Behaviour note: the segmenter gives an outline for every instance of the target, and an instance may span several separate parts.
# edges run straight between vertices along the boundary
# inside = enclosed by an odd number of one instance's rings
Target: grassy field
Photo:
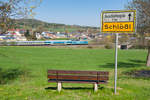
[[[83,29],[81,28],[49,28],[49,31],[58,32],[65,32],[67,29],[68,32],[72,32],[76,31],[80,29]]]
[[[149,69],[145,67],[145,62],[147,51],[145,50],[125,50],[119,51],[118,64],[118,74],[117,95],[113,95],[114,75],[114,50],[97,49],[75,48],[59,48],[37,47],[0,47],[0,100],[150,100],[150,79],[131,78],[123,74],[125,72],[136,69],[136,70],[141,69]],[[102,85],[96,93],[93,90],[93,84],[87,84],[63,83],[63,89],[60,94],[56,91],[56,83],[47,83],[47,69],[54,69],[75,70],[104,70],[110,72],[110,77],[109,84],[105,85]]]

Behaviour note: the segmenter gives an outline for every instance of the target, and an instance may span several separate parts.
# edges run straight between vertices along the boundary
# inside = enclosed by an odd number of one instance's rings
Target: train
[[[17,46],[41,46],[56,45],[88,45],[88,41],[82,41],[68,40],[50,40],[48,41],[21,41],[9,42],[5,42],[5,46],[6,45],[12,46],[10,45]]]

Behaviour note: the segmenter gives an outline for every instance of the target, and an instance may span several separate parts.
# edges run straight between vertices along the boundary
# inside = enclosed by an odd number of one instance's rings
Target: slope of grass
[[[15,69],[16,73],[20,74],[15,77],[11,78],[4,84],[0,84],[0,99],[3,100],[148,100],[150,97],[150,80],[138,79],[129,78],[123,76],[122,72],[131,70],[136,69],[141,69],[145,68],[145,62],[147,51],[143,50],[131,50],[119,51],[118,62],[118,82],[117,95],[113,95],[113,90],[114,80],[113,82],[114,74],[114,50],[96,49],[81,49],[63,48],[58,48],[36,47],[0,47],[0,66],[1,72],[5,73],[11,70]],[[56,83],[47,83],[47,69],[53,69],[74,70],[105,70],[110,72],[110,77],[109,84],[105,85],[101,85],[98,92],[96,93],[93,92],[93,84],[84,84],[64,83],[63,86],[64,87],[61,93],[56,92]]]

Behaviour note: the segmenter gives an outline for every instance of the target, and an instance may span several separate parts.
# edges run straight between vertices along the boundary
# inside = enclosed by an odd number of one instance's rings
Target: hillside
[[[32,29],[39,29],[39,28],[49,31],[70,31],[68,32],[76,31],[80,31],[78,30],[82,31],[86,31],[88,29],[93,30],[97,30],[100,28],[96,27],[85,26],[73,25],[68,25],[56,23],[50,23],[35,19],[19,19],[15,20],[16,22],[16,28]]]

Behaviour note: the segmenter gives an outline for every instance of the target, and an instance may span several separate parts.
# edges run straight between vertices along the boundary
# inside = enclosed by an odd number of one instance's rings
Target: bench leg
[[[98,90],[98,84],[96,83],[94,83],[94,91],[97,92]]]
[[[57,88],[58,92],[60,92],[62,87],[62,83],[60,82],[57,83]]]

